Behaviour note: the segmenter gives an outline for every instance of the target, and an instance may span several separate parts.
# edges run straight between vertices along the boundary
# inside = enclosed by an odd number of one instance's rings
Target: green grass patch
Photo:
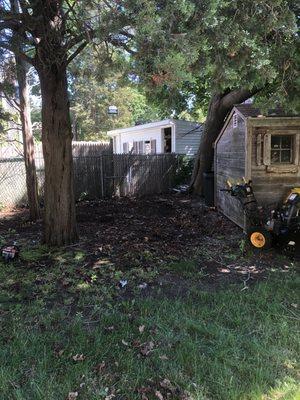
[[[202,266],[200,262],[194,259],[189,259],[185,260],[176,260],[169,263],[161,267],[164,269],[172,273],[176,273],[179,276],[184,279],[198,280],[202,278],[205,274],[203,271]]]
[[[48,246],[39,245],[38,246],[28,247],[21,249],[20,253],[20,257],[23,261],[30,262],[35,262],[39,261],[43,258],[49,254],[49,248],[46,247]]]
[[[298,385],[300,344],[299,329],[299,278],[294,271],[270,274],[269,278],[242,291],[240,285],[232,285],[221,290],[201,291],[191,285],[191,292],[183,298],[169,298],[161,291],[159,296],[154,295],[142,296],[137,291],[122,297],[115,284],[122,275],[122,271],[115,271],[112,265],[101,264],[94,269],[77,271],[77,265],[84,256],[71,254],[54,260],[53,265],[44,269],[30,269],[12,264],[1,264],[0,269],[0,301],[2,305],[0,313],[0,399],[11,400],[64,400],[70,392],[78,392],[78,400],[121,399],[133,400],[142,398],[142,392],[149,399],[158,399],[158,390],[165,398],[199,400],[243,400],[300,399],[300,390]],[[193,262],[182,261],[165,267],[172,268],[179,274],[196,273],[198,266]],[[156,272],[134,268],[128,275],[130,280],[155,279]]]

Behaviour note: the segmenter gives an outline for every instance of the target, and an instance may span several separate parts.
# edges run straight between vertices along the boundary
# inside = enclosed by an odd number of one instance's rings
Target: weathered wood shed
[[[255,108],[250,104],[241,104],[234,107],[227,119],[215,143],[215,161],[214,165],[215,175],[215,204],[221,212],[241,227],[245,228],[244,216],[237,200],[219,189],[226,187],[226,180],[241,181],[242,177],[253,180],[253,188],[259,204],[266,205],[282,201],[292,187],[300,186],[300,117],[282,115],[279,111],[270,112],[263,116],[259,109]]]

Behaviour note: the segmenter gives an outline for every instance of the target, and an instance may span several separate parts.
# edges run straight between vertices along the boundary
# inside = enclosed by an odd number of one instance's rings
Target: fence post
[[[103,156],[101,153],[100,158],[100,165],[101,169],[100,167],[101,183],[101,195],[103,199],[104,197],[104,179],[103,162]]]

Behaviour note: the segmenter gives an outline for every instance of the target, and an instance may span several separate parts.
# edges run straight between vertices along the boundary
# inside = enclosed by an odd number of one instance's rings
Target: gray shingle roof
[[[267,112],[263,112],[258,108],[255,107],[251,104],[238,104],[234,106],[245,118],[252,117],[264,116],[273,117],[271,116],[277,117],[281,117],[285,116],[286,117],[293,116],[295,117],[297,115],[293,115],[285,113],[281,108],[277,108],[272,110],[268,110]]]

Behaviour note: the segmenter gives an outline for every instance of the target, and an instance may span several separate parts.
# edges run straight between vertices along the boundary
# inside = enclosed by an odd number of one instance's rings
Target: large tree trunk
[[[224,93],[217,93],[212,96],[210,103],[202,137],[196,157],[191,181],[190,185],[191,191],[197,194],[203,194],[203,173],[206,172],[211,171],[214,157],[214,153],[213,144],[221,130],[227,115],[231,110],[235,104],[243,102],[248,99],[258,91],[257,89],[251,91],[243,88],[236,90],[228,91]]]
[[[62,64],[59,68],[55,66],[50,67],[40,64],[38,70],[40,80],[42,97],[42,135],[43,151],[45,163],[45,188],[44,193],[45,209],[44,242],[50,245],[56,245],[58,246],[74,242],[77,238],[75,211],[75,205],[73,185],[73,170],[72,149],[71,145],[72,139],[72,133],[69,109],[69,103],[67,89],[66,67]]]
[[[25,165],[26,175],[26,184],[29,208],[30,220],[35,221],[40,217],[40,213],[38,199],[38,185],[36,171],[34,152],[34,142],[33,138],[30,111],[29,92],[28,88],[27,75],[28,67],[25,61],[16,56],[16,64],[17,76],[19,91],[19,100],[20,114],[22,129],[23,148]]]

